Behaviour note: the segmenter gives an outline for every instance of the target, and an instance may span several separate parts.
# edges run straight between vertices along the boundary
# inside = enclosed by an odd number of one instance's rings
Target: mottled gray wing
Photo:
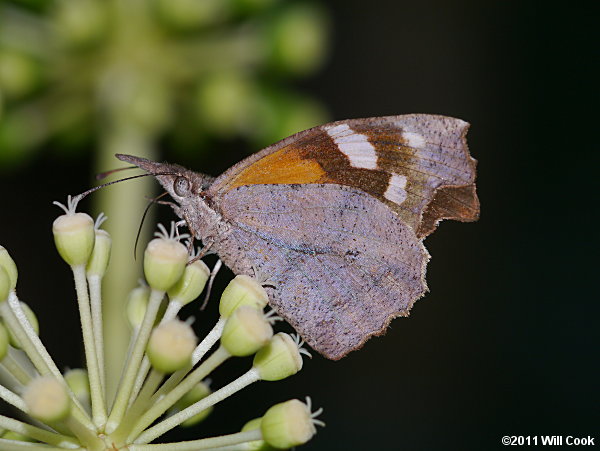
[[[215,244],[217,252],[225,263],[237,273],[251,274],[254,267],[267,276],[276,285],[270,294],[272,307],[294,327],[311,347],[330,359],[338,359],[362,345],[370,336],[382,334],[393,317],[407,314],[412,305],[426,290],[424,275],[428,254],[413,230],[408,226],[382,202],[354,188],[330,184],[308,185],[258,185],[242,186],[228,192],[221,200],[221,210],[232,226],[231,234],[223,241]]]

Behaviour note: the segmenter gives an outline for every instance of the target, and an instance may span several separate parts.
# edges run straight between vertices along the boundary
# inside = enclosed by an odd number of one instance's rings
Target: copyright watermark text
[[[569,435],[564,436],[558,435],[549,436],[551,435],[513,436],[509,436],[507,435],[502,437],[501,441],[503,445],[512,446],[595,446],[595,437],[589,436],[582,437]]]

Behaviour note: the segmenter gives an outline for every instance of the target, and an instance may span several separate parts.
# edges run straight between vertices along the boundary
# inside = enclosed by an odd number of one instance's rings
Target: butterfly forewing
[[[239,186],[259,184],[338,184],[357,188],[384,202],[421,237],[431,233],[439,220],[449,218],[464,221],[477,220],[479,213],[479,204],[475,191],[475,160],[470,157],[465,138],[468,124],[461,120],[442,116],[417,114],[341,121],[313,128],[285,139],[242,161],[220,176],[210,188],[211,195],[218,197]]]

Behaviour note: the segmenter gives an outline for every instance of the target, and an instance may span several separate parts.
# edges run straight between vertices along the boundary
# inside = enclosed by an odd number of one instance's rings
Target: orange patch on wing
[[[233,189],[240,186],[259,184],[297,184],[316,183],[326,174],[321,166],[316,160],[309,158],[303,158],[302,152],[298,149],[293,147],[287,147],[257,161],[236,176],[229,184],[229,189]]]

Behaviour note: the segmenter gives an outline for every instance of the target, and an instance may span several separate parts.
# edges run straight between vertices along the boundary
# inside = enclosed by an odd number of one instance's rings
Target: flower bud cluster
[[[303,367],[301,342],[286,333],[273,333],[275,317],[263,311],[269,299],[263,286],[247,274],[234,277],[222,293],[219,306],[220,320],[200,345],[190,322],[177,319],[178,310],[200,296],[212,273],[206,264],[189,254],[172,227],[170,234],[161,226],[157,237],[147,245],[144,255],[145,282],[132,291],[124,308],[132,330],[129,354],[112,409],[104,397],[102,358],[103,332],[93,318],[101,304],[100,291],[93,291],[108,268],[112,243],[110,235],[101,229],[102,217],[95,222],[86,214],[76,212],[77,198],[69,198],[67,206],[58,205],[66,212],[53,223],[54,240],[59,254],[73,270],[81,318],[87,365],[86,369],[70,369],[62,375],[37,337],[39,330],[38,320],[29,306],[18,299],[16,293],[17,267],[5,248],[0,248],[0,363],[20,384],[16,393],[0,386],[0,397],[51,429],[22,429],[2,431],[1,439],[41,441],[58,448],[104,449],[105,444],[122,449],[137,442],[173,418],[178,418],[177,426],[192,427],[205,419],[213,410],[216,403],[257,380],[276,381],[296,374]],[[272,406],[262,417],[247,424],[243,430],[260,432],[261,439],[249,442],[246,449],[263,450],[289,448],[306,443],[315,433],[314,420],[309,407],[297,400]],[[236,380],[213,392],[206,377],[227,358],[253,356],[251,368]],[[220,339],[220,348],[194,368],[196,351],[206,345],[211,335],[210,344]],[[36,371],[29,366],[22,367],[11,348],[21,348],[30,359]],[[151,426],[166,411],[167,418]],[[142,382],[134,389],[136,378]]]

